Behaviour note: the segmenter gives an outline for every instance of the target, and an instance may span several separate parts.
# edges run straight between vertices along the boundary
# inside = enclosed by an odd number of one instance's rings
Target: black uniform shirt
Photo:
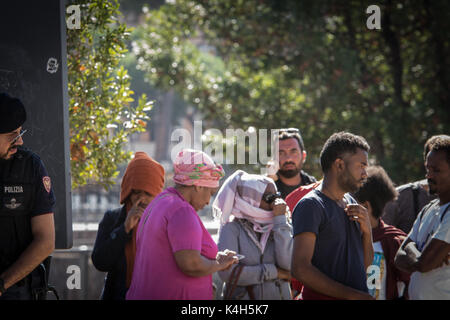
[[[28,215],[32,217],[47,213],[53,212],[55,201],[51,180],[39,156],[27,149],[20,147],[17,152],[8,160],[0,159],[0,171],[3,175],[3,168],[9,166],[8,162],[17,161],[17,157],[23,157],[28,158],[27,163],[31,162],[31,166],[32,170],[26,172],[32,172],[32,177],[26,177],[18,176],[18,181],[11,177],[7,181],[3,181],[2,175],[0,175],[0,180],[4,190],[2,190],[4,206],[10,205],[14,205],[11,200],[16,201],[13,198],[17,198],[17,204],[19,204],[21,194],[25,191],[24,187],[19,183],[24,180],[32,182],[33,188],[31,191],[33,201],[31,205],[23,204],[30,209],[30,210]]]
[[[51,184],[51,180],[39,156],[30,151],[19,148],[16,154],[9,160],[0,159],[0,184],[2,188],[0,198],[0,271],[5,269],[11,265],[20,255],[32,241],[32,232],[31,219],[42,214],[53,213],[53,208],[55,203],[55,199]]]
[[[51,180],[40,158],[33,154],[33,161],[35,161],[35,175],[34,179],[36,188],[33,207],[30,214],[32,217],[47,213],[53,212],[53,208],[55,203],[55,199],[52,186],[51,184]]]

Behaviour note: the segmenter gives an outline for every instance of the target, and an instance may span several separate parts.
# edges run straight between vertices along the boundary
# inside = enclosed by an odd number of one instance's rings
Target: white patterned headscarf
[[[225,181],[219,191],[212,205],[214,215],[220,218],[221,226],[228,223],[231,215],[238,218],[244,219],[252,223],[254,231],[262,234],[261,239],[256,241],[262,252],[263,252],[273,226],[273,212],[264,210],[259,207],[264,193],[268,185],[271,183],[276,191],[276,185],[272,179],[261,175],[249,174],[239,169]]]

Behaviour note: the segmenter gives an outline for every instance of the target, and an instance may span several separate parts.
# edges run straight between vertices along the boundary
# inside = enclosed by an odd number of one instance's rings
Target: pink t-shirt
[[[126,296],[126,300],[209,300],[213,299],[212,275],[200,277],[192,277],[184,274],[178,267],[175,260],[174,253],[181,250],[199,250],[201,255],[209,259],[215,259],[218,251],[216,244],[209,233],[205,228],[200,218],[192,206],[173,188],[168,188],[154,199],[144,212],[138,227],[136,239],[136,254],[131,284]]]

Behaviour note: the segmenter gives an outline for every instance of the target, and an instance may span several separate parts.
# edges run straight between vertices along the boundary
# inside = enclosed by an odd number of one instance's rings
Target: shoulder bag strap
[[[447,206],[442,215],[441,214],[440,222],[442,222],[450,206],[450,205],[447,205]]]
[[[416,219],[420,211],[419,208],[419,198],[418,200],[419,194],[419,190],[420,186],[415,184],[411,186],[411,188],[413,197],[414,215]]]
[[[420,212],[419,215],[420,215],[419,218],[420,223],[422,219],[424,214],[434,205],[437,203],[438,203],[439,199],[435,199],[430,202],[425,206],[423,208]]]
[[[232,271],[228,280],[226,284],[226,291],[224,297],[225,300],[230,300],[235,289],[237,285],[237,283],[244,267],[244,265],[240,264],[238,264]]]
[[[248,293],[250,300],[256,300],[255,295],[253,290],[253,286],[249,285],[250,286],[246,286],[246,289]]]
[[[230,277],[227,282],[226,287],[226,291],[224,297],[225,300],[231,300],[233,292],[235,291],[236,287],[244,266],[243,264],[238,264],[232,271]],[[253,291],[253,286],[249,285],[250,286],[244,286],[247,291],[250,300],[256,300],[255,295]]]

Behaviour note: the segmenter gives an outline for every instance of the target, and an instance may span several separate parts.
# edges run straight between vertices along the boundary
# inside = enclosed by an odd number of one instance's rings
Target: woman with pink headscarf
[[[232,299],[245,300],[249,299],[264,300],[276,300],[291,299],[290,285],[289,285],[292,249],[292,227],[287,220],[287,206],[272,179],[264,176],[251,174],[238,170],[225,181],[213,203],[213,210],[216,216],[220,216],[221,227],[218,244],[219,250],[226,248],[234,251],[243,256],[238,265],[229,270],[225,270],[218,272],[221,279],[226,282],[223,292],[224,299]]]
[[[211,196],[219,189],[219,181],[224,175],[222,167],[215,164],[211,158],[203,152],[190,149],[185,149],[178,154],[174,162],[174,179],[176,187],[167,189],[156,197],[144,212],[139,224],[136,237],[136,255],[131,284],[126,296],[126,300],[209,300],[213,298],[212,273],[228,268],[237,261],[234,252],[218,252],[217,246],[203,224],[196,211],[200,210],[209,203]]]

